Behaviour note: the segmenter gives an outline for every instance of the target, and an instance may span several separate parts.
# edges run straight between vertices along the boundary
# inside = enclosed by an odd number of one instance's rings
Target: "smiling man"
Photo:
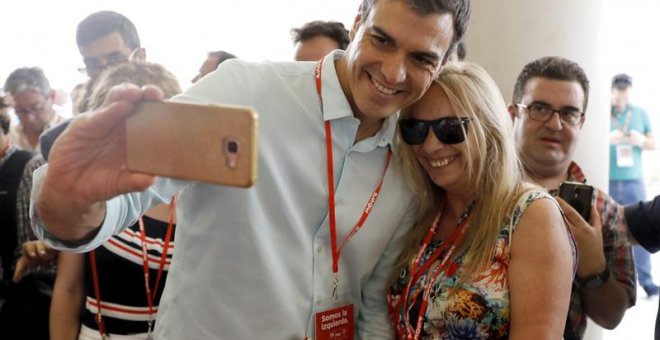
[[[234,104],[254,107],[259,114],[259,171],[257,184],[249,189],[238,189],[200,183],[191,183],[126,172],[124,118],[132,113],[136,101],[158,99],[161,95],[154,89],[123,88],[110,93],[110,105],[93,114],[77,117],[52,149],[49,166],[36,171],[37,211],[46,226],[37,226],[42,237],[55,247],[79,251],[88,251],[132,223],[153,204],[165,201],[178,192],[177,250],[160,305],[156,330],[157,339],[212,338],[241,339],[301,339],[307,335],[320,339],[339,332],[351,338],[386,339],[395,336],[388,321],[384,286],[402,245],[398,242],[411,225],[416,205],[396,162],[390,160],[398,110],[421,98],[466,30],[470,0],[363,0],[351,30],[352,43],[345,50],[329,54],[320,63],[248,63],[234,58],[196,83],[176,101]],[[341,311],[342,320],[331,318]]]
[[[581,168],[572,160],[584,123],[589,93],[589,82],[582,68],[572,61],[557,57],[546,57],[528,63],[518,76],[509,110],[514,123],[514,132],[520,158],[528,175],[533,181],[551,191],[557,190],[560,184],[565,181],[587,182]],[[604,328],[612,329],[618,325],[626,310],[636,302],[635,271],[630,247],[626,243],[626,230],[623,223],[623,213],[614,200],[602,191],[596,189],[592,204],[597,209],[597,216],[592,212],[591,225],[574,211],[565,211],[578,246],[579,262],[571,296],[571,301],[564,339],[583,339],[587,316]],[[573,210],[567,204],[561,208]]]

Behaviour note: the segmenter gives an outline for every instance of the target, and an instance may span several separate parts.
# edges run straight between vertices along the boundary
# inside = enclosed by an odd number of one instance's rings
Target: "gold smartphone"
[[[126,120],[127,166],[130,171],[182,179],[239,187],[250,187],[255,183],[257,175],[257,149],[258,115],[252,108],[246,107],[219,105],[204,105],[164,101],[166,102],[142,102],[135,113]]]

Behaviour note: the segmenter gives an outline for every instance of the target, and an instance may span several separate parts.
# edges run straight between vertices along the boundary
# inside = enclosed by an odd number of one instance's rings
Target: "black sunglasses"
[[[464,142],[465,136],[463,127],[467,133],[467,125],[471,119],[465,117],[447,117],[435,120],[401,119],[399,122],[400,130],[404,141],[408,144],[415,145],[422,144],[426,138],[430,127],[432,127],[435,134],[439,141],[445,144],[456,144]]]

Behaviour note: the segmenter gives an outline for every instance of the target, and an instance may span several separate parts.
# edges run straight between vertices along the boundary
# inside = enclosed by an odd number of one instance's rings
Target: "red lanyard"
[[[138,223],[140,231],[144,275],[149,317],[148,326],[149,337],[152,330],[153,318],[153,301],[155,298],[164,269],[165,264],[167,261],[167,256],[174,225],[174,221],[176,202],[176,197],[173,197],[170,204],[168,225],[166,233],[155,284],[152,292],[149,282],[149,269],[146,236],[143,219],[139,218]],[[93,279],[93,283],[97,305],[98,312],[95,318],[100,333],[103,339],[105,339],[105,325],[102,316],[102,312],[100,290],[95,250],[91,250],[89,254]]]
[[[434,284],[441,273],[453,275],[453,271],[452,267],[456,265],[451,259],[457,247],[462,240],[469,225],[467,219],[473,207],[472,202],[460,218],[457,227],[448,237],[429,257],[420,268],[419,265],[423,256],[431,242],[434,236],[441,217],[441,210],[436,216],[431,227],[425,237],[423,243],[410,268],[409,279],[402,296],[403,307],[402,311],[405,326],[406,334],[398,334],[403,338],[412,339],[416,340],[420,338],[424,316],[427,309],[431,291]],[[422,299],[419,310],[414,330],[413,330],[409,321],[409,306],[408,301],[413,302],[418,296],[421,290],[423,292]],[[440,262],[427,277],[426,283],[419,285],[424,288],[411,296],[410,295],[413,283],[417,282],[426,271],[438,260],[440,256],[448,248],[449,248]]]
[[[337,291],[339,283],[338,275],[340,254],[343,248],[356,233],[362,228],[375,204],[381,190],[392,156],[392,152],[390,148],[388,151],[382,176],[375,190],[371,195],[365,206],[361,217],[348,235],[346,235],[341,246],[338,247],[337,242],[335,207],[334,170],[333,163],[332,134],[330,122],[326,120],[325,125],[327,164],[328,192],[329,220],[332,256],[333,286],[333,298],[337,298]],[[321,75],[323,60],[320,60],[316,66],[315,75],[317,93],[321,102],[321,109],[323,110],[322,88]]]

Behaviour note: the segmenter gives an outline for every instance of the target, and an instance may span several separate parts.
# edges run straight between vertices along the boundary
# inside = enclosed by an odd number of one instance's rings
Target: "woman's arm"
[[[512,236],[511,245],[511,259],[508,271],[511,308],[511,318],[510,339],[562,339],[568,311],[573,277],[573,264],[571,244],[567,228],[556,203],[549,199],[540,199],[531,203],[524,213]]]
[[[76,254],[62,251],[59,255],[58,261],[56,281],[54,287],[50,311],[50,338],[53,340],[73,340],[78,338],[80,323],[80,312],[84,296],[84,258],[85,254]]]

